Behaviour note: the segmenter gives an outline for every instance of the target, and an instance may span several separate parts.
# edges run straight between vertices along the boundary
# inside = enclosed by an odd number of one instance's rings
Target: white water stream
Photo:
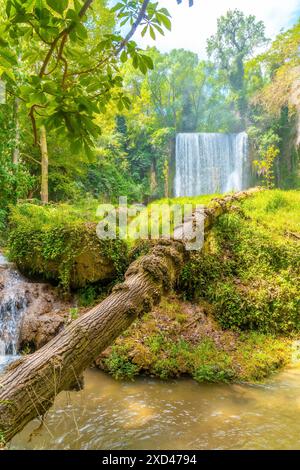
[[[176,142],[176,167],[174,188],[176,197],[185,196],[194,196],[204,194],[222,193],[232,191],[238,191],[244,189],[248,186],[249,165],[248,158],[248,137],[246,132],[235,134],[209,133],[181,133],[177,135]]]
[[[28,301],[26,297],[26,289],[24,281],[22,277],[10,264],[2,254],[0,254],[0,370],[8,363],[17,356],[19,337],[19,333],[23,315],[28,304]]]

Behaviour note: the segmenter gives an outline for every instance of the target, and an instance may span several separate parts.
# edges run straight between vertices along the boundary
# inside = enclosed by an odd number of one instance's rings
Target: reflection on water
[[[247,449],[300,449],[300,368],[294,368],[281,374],[265,385],[200,385],[191,380],[181,380],[169,382],[162,382],[150,379],[140,379],[131,383],[117,382],[107,375],[96,370],[88,370],[85,375],[85,387],[83,391],[60,394],[46,419],[43,427],[39,429],[39,421],[32,422],[11,442],[11,448],[26,449]]]

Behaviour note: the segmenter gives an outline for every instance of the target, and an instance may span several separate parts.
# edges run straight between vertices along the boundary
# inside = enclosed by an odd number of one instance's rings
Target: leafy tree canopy
[[[152,60],[138,48],[132,37],[139,23],[144,25],[144,32],[149,31],[151,36],[155,35],[154,30],[162,34],[164,28],[170,29],[169,12],[164,8],[159,8],[158,4],[145,0],[120,1],[110,10],[104,0],[6,0],[5,19],[1,26],[0,69],[2,76],[7,82],[9,92],[19,97],[31,120],[35,142],[39,139],[37,130],[40,125],[45,125],[48,130],[52,129],[70,138],[74,152],[83,147],[88,152],[100,130],[93,120],[95,114],[105,111],[105,107],[112,97],[112,90],[119,90],[113,96],[120,110],[130,105],[129,98],[122,92],[122,77],[120,73],[120,63],[131,59],[134,67],[145,73],[153,67]],[[125,37],[117,31],[127,23],[130,29]]]

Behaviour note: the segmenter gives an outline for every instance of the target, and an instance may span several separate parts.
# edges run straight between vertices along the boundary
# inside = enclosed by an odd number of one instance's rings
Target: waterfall
[[[13,357],[17,355],[19,338],[19,333],[23,315],[28,304],[26,293],[26,289],[23,278],[13,269],[2,255],[0,255],[0,367],[9,362]]]
[[[192,196],[204,194],[222,193],[232,191],[238,191],[247,187],[247,178],[249,170],[248,163],[248,137],[246,132],[235,134],[209,133],[181,133],[177,135],[176,142],[176,166],[174,188],[175,196]]]

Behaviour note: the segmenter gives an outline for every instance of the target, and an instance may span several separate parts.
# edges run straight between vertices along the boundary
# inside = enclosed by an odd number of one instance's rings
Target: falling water
[[[207,133],[181,133],[177,135],[176,144],[176,158],[175,191],[175,196],[193,196],[203,194],[223,193],[230,191],[237,191],[246,188],[248,183],[247,178],[249,169],[248,164],[248,137],[246,132],[235,134]]]
[[[21,276],[12,268],[4,257],[0,254],[0,369],[13,358],[16,356],[18,348],[19,334],[22,318],[28,302],[26,295],[26,290],[24,282]]]

